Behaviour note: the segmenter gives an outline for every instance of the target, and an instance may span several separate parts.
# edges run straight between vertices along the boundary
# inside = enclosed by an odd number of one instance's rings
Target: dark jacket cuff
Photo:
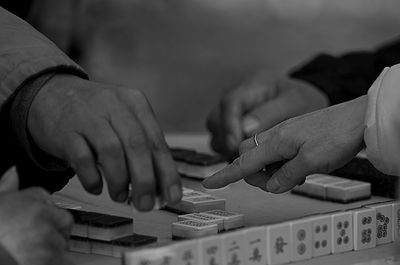
[[[46,153],[35,144],[27,129],[27,121],[30,108],[35,97],[43,86],[57,74],[60,73],[67,73],[79,76],[83,78],[87,79],[87,75],[83,72],[79,71],[74,68],[62,66],[47,70],[31,78],[22,84],[22,85],[18,90],[11,104],[10,115],[10,125],[19,146],[19,147],[36,166],[43,170],[52,172],[57,171],[64,171],[69,170],[69,166],[63,161]]]

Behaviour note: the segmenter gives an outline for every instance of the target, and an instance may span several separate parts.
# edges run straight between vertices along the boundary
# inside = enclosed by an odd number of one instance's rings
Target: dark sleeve
[[[87,78],[85,73],[77,71],[76,69],[61,66],[34,77],[25,82],[17,92],[9,104],[9,108],[5,109],[9,118],[9,126],[11,133],[12,143],[15,143],[15,157],[14,159],[20,179],[20,187],[21,189],[33,186],[40,186],[46,189],[50,192],[55,192],[65,186],[74,173],[70,167],[62,161],[46,153],[37,147],[27,130],[27,119],[30,107],[35,97],[40,90],[52,77],[58,73],[68,73]]]
[[[394,65],[400,63],[400,39],[371,52],[356,52],[337,57],[325,54],[318,55],[309,62],[291,72],[289,76],[311,83],[323,91],[329,99],[331,105],[336,104],[356,98],[367,93],[369,88],[385,67]]]

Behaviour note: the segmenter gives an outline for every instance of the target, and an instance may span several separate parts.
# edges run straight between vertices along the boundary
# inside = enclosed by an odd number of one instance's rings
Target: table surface
[[[383,201],[388,199],[374,196],[369,200],[344,205],[335,203],[317,200],[289,193],[279,195],[269,194],[248,185],[242,181],[232,184],[226,188],[215,191],[204,190],[198,180],[183,179],[183,186],[206,192],[226,200],[226,210],[245,214],[245,227],[274,223],[303,217],[307,215],[357,207],[367,203]],[[84,191],[78,180],[74,178],[63,190],[53,195],[57,200],[81,205],[84,209],[134,218],[134,232],[158,237],[158,244],[167,244],[171,242],[171,223],[176,221],[176,214],[165,211],[155,211],[145,214],[134,211],[127,205],[116,203],[110,200],[106,190],[99,196],[90,195]],[[332,255],[295,263],[296,264],[328,264],[337,265],[361,263],[393,256],[400,260],[400,244],[387,244],[368,250]],[[170,145],[192,148],[203,151],[209,151],[206,135],[186,135],[168,135],[167,140]],[[87,265],[91,264],[102,265],[115,265],[121,263],[120,259],[96,255],[88,255],[76,253],[70,253],[70,257],[78,265]]]

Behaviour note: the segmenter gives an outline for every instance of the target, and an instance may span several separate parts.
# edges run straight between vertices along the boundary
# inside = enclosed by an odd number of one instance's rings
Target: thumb
[[[269,129],[293,116],[296,110],[295,104],[291,104],[291,98],[286,94],[284,93],[274,98],[273,98],[258,106],[244,116],[242,120],[242,129],[248,138],[261,131]]]
[[[272,176],[266,183],[266,190],[273,193],[281,193],[289,191],[297,185],[302,183],[306,177],[311,172],[302,159],[297,154],[297,156],[283,164]]]
[[[0,193],[16,192],[19,188],[19,178],[15,169],[15,167],[11,167],[0,179]]]

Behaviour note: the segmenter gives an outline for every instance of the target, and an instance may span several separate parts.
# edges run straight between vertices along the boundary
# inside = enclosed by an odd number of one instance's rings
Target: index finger
[[[152,154],[154,170],[157,180],[158,188],[161,193],[163,199],[170,203],[178,203],[182,197],[180,177],[175,166],[175,164],[166,142],[162,131],[158,124],[151,106],[144,96],[142,100],[135,105],[136,110],[136,114],[146,134]]]
[[[228,147],[232,150],[236,149],[243,136],[241,127],[242,109],[240,99],[233,92],[221,101],[221,106],[220,113],[223,127]]]
[[[242,154],[229,165],[220,171],[211,176],[205,180],[202,183],[205,188],[212,189],[220,188],[240,180],[245,177],[256,173],[263,169],[266,165],[287,159],[281,155],[281,151],[276,149],[274,145],[274,141],[270,140],[264,142],[258,146]]]

